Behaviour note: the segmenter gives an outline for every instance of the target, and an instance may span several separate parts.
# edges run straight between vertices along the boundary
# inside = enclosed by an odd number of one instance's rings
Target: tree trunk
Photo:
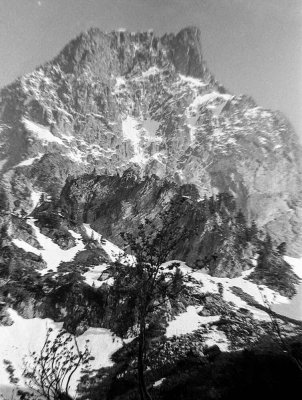
[[[145,345],[145,321],[143,318],[140,324],[139,342],[138,357],[138,379],[139,387],[140,399],[143,400],[152,400],[152,399],[146,388],[144,373],[144,367]]]

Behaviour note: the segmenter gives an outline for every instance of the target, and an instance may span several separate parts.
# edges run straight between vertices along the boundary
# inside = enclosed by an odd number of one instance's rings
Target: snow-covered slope
[[[38,318],[30,319],[24,319],[13,310],[9,310],[9,315],[13,323],[9,326],[0,326],[0,341],[1,345],[0,350],[0,394],[9,396],[10,391],[13,391],[14,387],[9,380],[9,375],[5,368],[4,360],[9,361],[15,370],[14,374],[19,380],[18,386],[25,389],[24,379],[22,376],[25,366],[26,359],[31,360],[30,356],[33,352],[40,353],[45,342],[48,330],[53,329],[49,339],[53,340],[60,331],[62,327],[62,323],[56,323],[49,319],[42,319]],[[104,367],[111,366],[112,362],[110,359],[111,355],[121,347],[123,343],[121,339],[117,337],[107,329],[101,328],[89,328],[85,333],[77,337],[76,340],[80,351],[84,351],[86,344],[93,359],[90,363],[91,371]],[[72,378],[70,384],[71,388],[70,393],[75,394],[77,385],[81,374],[79,369]]]
[[[78,252],[84,249],[84,245],[81,239],[81,235],[71,231],[70,232],[77,242],[77,245],[68,250],[63,250],[48,237],[42,234],[39,229],[34,223],[34,219],[31,218],[28,220],[28,224],[33,227],[35,235],[41,248],[42,249],[38,249],[21,240],[17,239],[13,239],[13,243],[19,247],[24,249],[25,251],[34,253],[38,255],[41,255],[43,259],[47,264],[47,268],[41,271],[41,274],[45,274],[50,271],[56,271],[60,263],[72,260],[77,253]]]

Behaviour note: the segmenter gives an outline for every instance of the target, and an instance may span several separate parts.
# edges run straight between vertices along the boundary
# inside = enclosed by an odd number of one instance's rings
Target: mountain
[[[280,113],[260,108],[250,97],[230,95],[215,79],[206,66],[202,56],[200,33],[197,28],[187,28],[176,34],[167,34],[158,39],[152,32],[142,33],[116,32],[104,33],[97,29],[91,29],[68,44],[56,58],[1,90],[0,98],[2,189],[8,198],[10,209],[17,211],[23,208],[27,211],[33,206],[34,192],[45,192],[56,198],[69,175],[78,176],[85,172],[112,174],[121,173],[131,166],[138,165],[142,175],[156,175],[181,184],[192,183],[197,187],[201,196],[226,192],[232,194],[249,221],[254,220],[279,242],[286,241],[291,255],[301,252],[301,151],[297,138],[290,125]]]
[[[272,369],[273,377],[263,378],[268,386],[267,398],[285,390],[278,376],[284,365],[289,362],[286,375],[295,390],[297,372],[290,362],[300,360],[301,316],[298,311],[292,316],[280,315],[275,308],[276,303],[287,303],[300,297],[301,265],[289,256],[300,256],[302,251],[301,150],[297,136],[284,115],[259,107],[251,97],[232,94],[216,80],[204,62],[199,29],[191,27],[158,38],[152,31],[133,33],[122,30],[106,33],[94,28],[74,39],[54,59],[2,89],[0,96],[0,340],[5,344],[0,351],[5,368],[0,369],[0,392],[6,393],[14,367],[22,388],[22,360],[29,348],[39,353],[49,325],[56,334],[62,327],[77,338],[80,348],[84,350],[87,337],[91,342],[91,370],[78,374],[71,384],[74,393],[81,374],[81,393],[84,398],[126,399],[135,396],[136,385],[134,369],[137,340],[137,315],[131,293],[118,286],[119,280],[128,279],[125,265],[134,260],[124,247],[125,234],[139,237],[142,224],[153,223],[161,236],[173,236],[175,244],[167,254],[162,268],[163,280],[168,282],[175,268],[183,277],[184,289],[178,300],[169,300],[158,314],[158,323],[150,323],[147,328],[148,343],[146,376],[153,394],[161,399],[175,398],[175,393],[182,393],[183,399],[192,399],[202,395],[204,399],[243,398],[237,378],[256,390],[247,378],[250,373],[245,365],[254,365],[257,370]],[[239,375],[216,376],[215,372],[240,365]],[[206,383],[200,388],[198,373]],[[286,349],[280,337],[288,340]],[[231,380],[238,384],[234,389]]]

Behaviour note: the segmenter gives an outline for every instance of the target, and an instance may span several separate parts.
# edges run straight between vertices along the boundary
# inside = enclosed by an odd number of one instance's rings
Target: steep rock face
[[[211,275],[232,278],[240,275],[243,271],[252,267],[251,260],[255,257],[261,247],[261,241],[256,229],[249,228],[243,215],[237,209],[235,199],[227,194],[219,194],[216,199],[208,198],[200,199],[197,188],[193,185],[184,185],[180,186],[166,180],[162,180],[154,175],[148,178],[140,179],[134,171],[129,169],[121,176],[104,176],[86,175],[76,179],[70,179],[63,188],[57,208],[63,216],[77,226],[87,222],[92,228],[122,248],[125,243],[121,235],[121,231],[138,235],[138,226],[147,219],[153,221],[157,229],[167,229],[166,236],[172,232],[174,237],[179,239],[169,258],[184,261],[187,265],[199,268],[207,268]],[[44,207],[42,203],[35,211],[35,215],[39,220]],[[163,212],[168,213],[163,221]]]
[[[57,199],[68,175],[78,176],[93,171],[110,174],[119,173],[136,164],[142,175],[156,175],[179,184],[195,184],[201,196],[227,192],[234,196],[238,205],[250,220],[254,219],[279,241],[287,240],[291,254],[298,254],[302,249],[300,224],[302,218],[301,193],[301,152],[296,136],[283,116],[257,106],[250,97],[231,95],[217,82],[208,70],[202,56],[199,31],[195,28],[187,28],[176,34],[167,34],[160,38],[150,32],[140,33],[120,32],[105,33],[93,28],[69,43],[54,60],[19,79],[0,91],[1,169],[2,179],[1,190],[6,193],[10,209],[30,211],[35,204],[35,193],[44,191]]]
[[[151,66],[155,65],[162,67],[169,64],[173,66],[177,72],[197,78],[203,78],[208,73],[202,57],[200,31],[194,27],[182,29],[177,35],[171,34],[167,34],[160,38],[154,36],[153,32],[130,33],[126,31],[121,30],[117,32],[105,33],[98,29],[91,29],[68,44],[54,61],[60,65],[65,73],[69,73],[77,74],[82,73],[89,66],[90,71],[106,82],[112,76],[126,75],[138,69],[147,69]]]
[[[141,181],[131,169],[124,173],[122,177],[116,176],[102,176],[86,175],[76,179],[69,180],[63,189],[60,200],[60,207],[64,215],[67,215],[69,219],[77,224],[86,223],[92,224],[94,229],[120,246],[123,242],[120,236],[120,232],[125,231],[134,231],[145,217],[154,218],[169,204],[169,202],[177,192],[177,187],[174,183],[164,180],[160,180],[156,175]]]

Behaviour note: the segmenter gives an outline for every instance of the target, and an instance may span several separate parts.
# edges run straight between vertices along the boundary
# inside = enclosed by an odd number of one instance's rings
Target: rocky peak
[[[187,27],[179,32],[177,35],[173,35],[171,39],[172,54],[171,55],[172,61],[176,69],[176,71],[186,76],[190,76],[202,79],[206,71],[206,68],[203,59],[202,55],[201,38],[201,34],[200,30],[196,27]]]
[[[138,67],[145,71],[153,66],[161,67],[166,66],[172,66],[175,71],[184,75],[199,78],[203,78],[207,72],[202,55],[200,30],[195,27],[188,27],[175,34],[166,34],[161,37],[157,37],[151,30],[146,32],[132,32],[121,30],[106,33],[97,28],[92,28],[86,32],[81,34],[67,45],[53,62],[59,64],[62,69],[65,73],[80,73],[88,69],[93,73],[108,81],[112,75],[116,76],[128,74]]]
[[[42,191],[53,197],[58,197],[67,177],[89,174],[94,170],[101,175],[121,175],[130,168],[136,167],[136,174],[126,174],[126,184],[130,184],[134,178],[154,175],[180,185],[195,184],[201,198],[224,192],[232,195],[249,220],[253,220],[269,231],[278,242],[287,241],[293,254],[301,254],[302,236],[299,227],[302,219],[301,190],[301,150],[294,132],[287,121],[277,113],[260,107],[248,96],[233,96],[215,81],[204,62],[201,47],[200,31],[193,26],[176,33],[171,33],[158,37],[152,31],[135,33],[121,30],[105,33],[95,27],[80,35],[66,46],[56,58],[0,91],[0,120],[1,140],[0,156],[2,180],[1,189],[9,200],[10,209],[30,211]]]

